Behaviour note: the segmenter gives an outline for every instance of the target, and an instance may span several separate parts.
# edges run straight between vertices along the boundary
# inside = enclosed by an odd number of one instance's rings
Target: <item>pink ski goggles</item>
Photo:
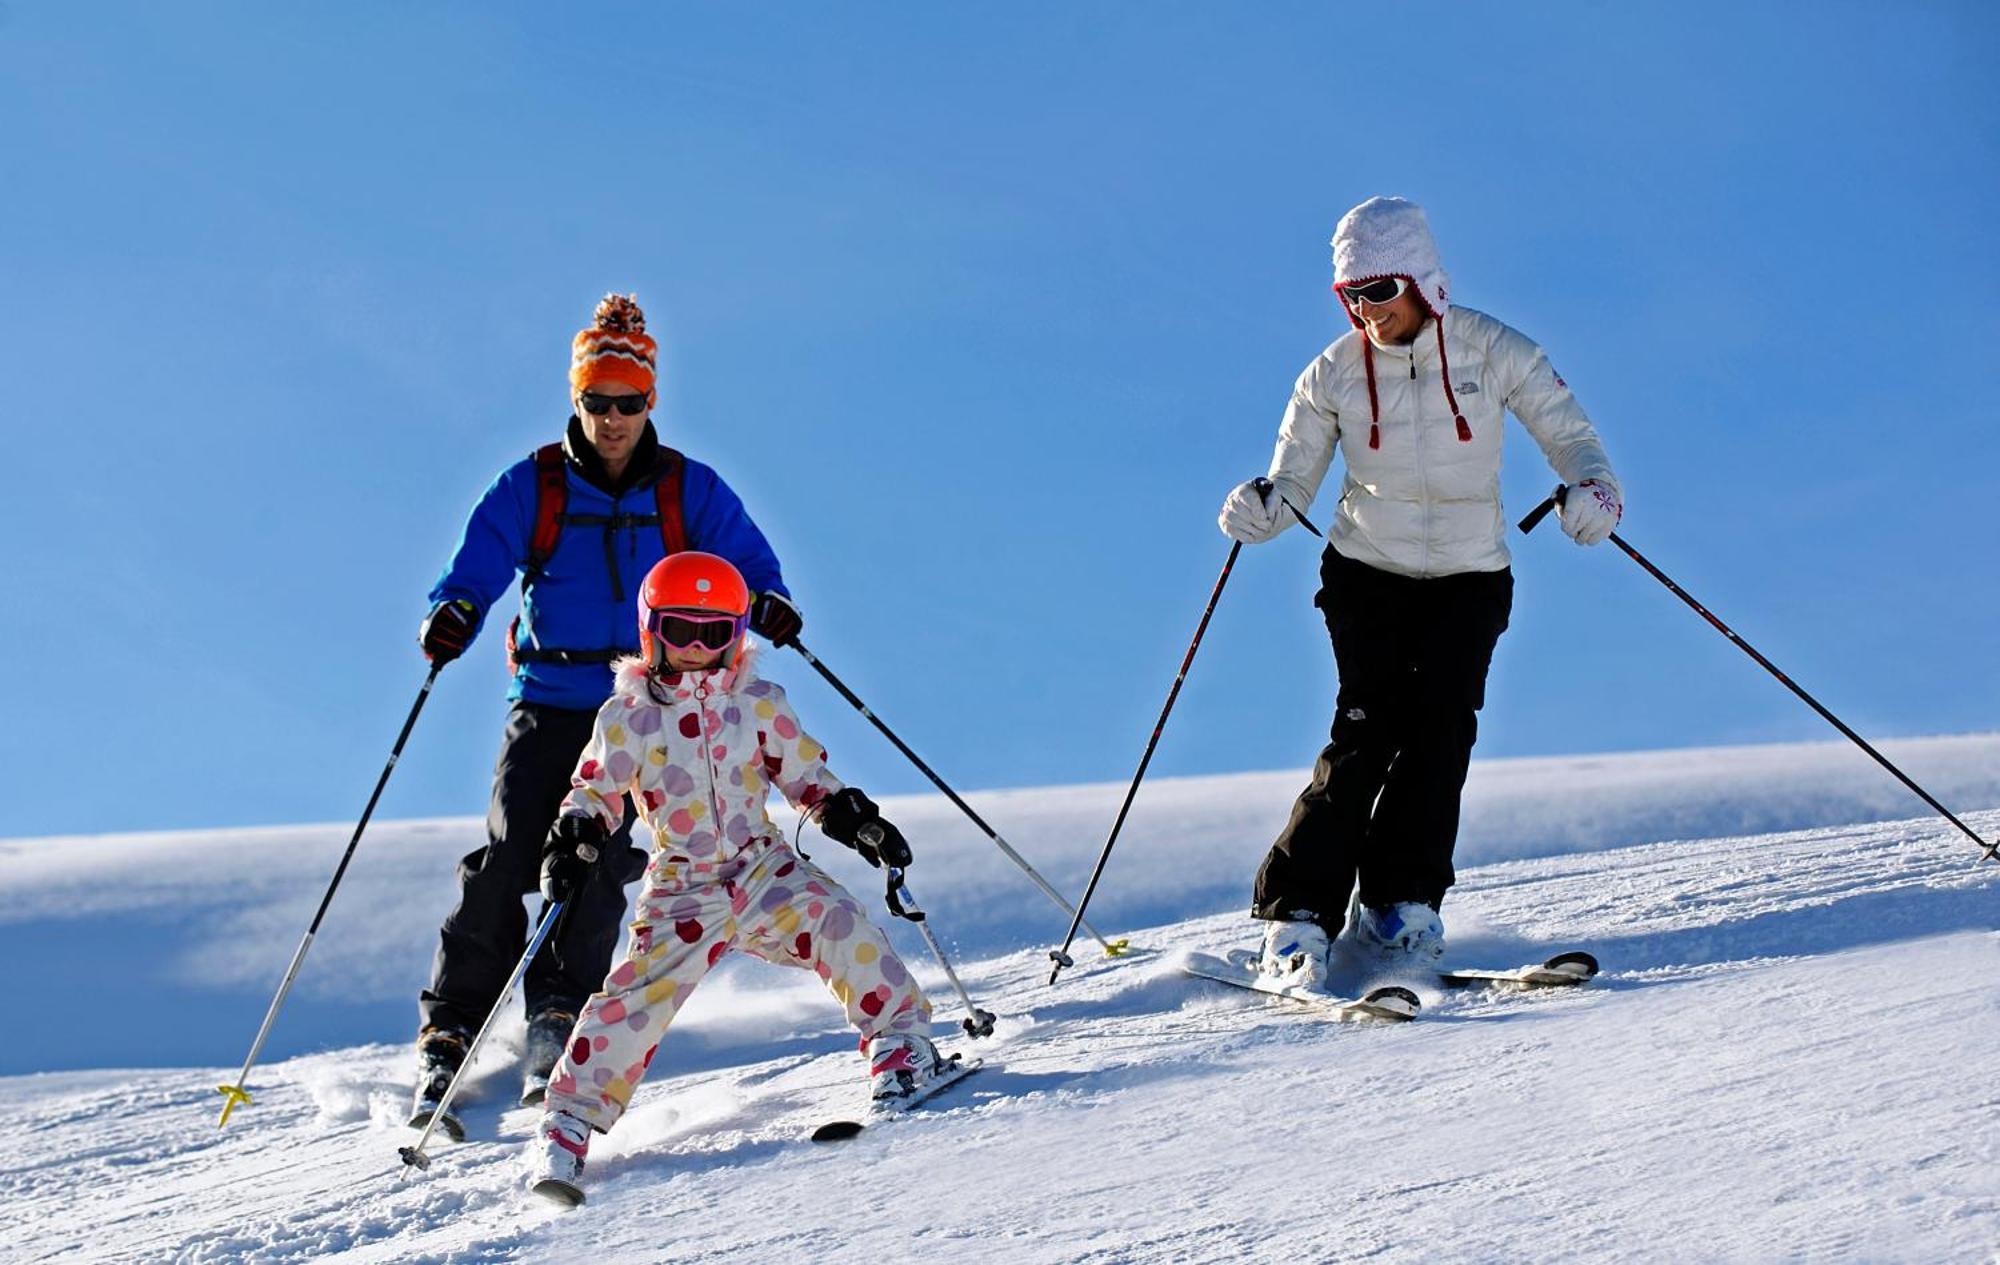
[[[716,613],[666,610],[655,610],[649,613],[647,631],[657,641],[674,650],[685,651],[697,646],[714,651],[725,650],[742,635],[748,624],[748,614],[734,616]]]

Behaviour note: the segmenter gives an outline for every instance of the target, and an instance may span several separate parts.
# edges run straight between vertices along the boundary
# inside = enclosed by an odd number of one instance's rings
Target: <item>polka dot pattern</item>
[[[930,1023],[931,1006],[879,928],[860,915],[860,905],[825,873],[780,842],[761,840],[739,857],[732,877],[696,876],[685,863],[653,867],[638,902],[639,915],[623,961],[582,1009],[571,1045],[550,1078],[549,1105],[607,1129],[620,1117],[644,1076],[677,1013],[709,970],[733,948],[777,964],[814,971],[845,1011],[862,1044],[881,1034],[924,1031]]]
[[[551,1077],[548,1104],[606,1129],[621,1115],[677,1013],[704,976],[732,949],[819,976],[865,1042],[881,1034],[922,1030],[929,1023],[930,1005],[882,933],[849,893],[786,845],[766,810],[772,788],[800,809],[812,808],[843,785],[826,767],[824,749],[803,730],[781,688],[756,676],[747,663],[716,672],[681,674],[653,687],[634,659],[617,666],[617,691],[601,710],[563,810],[593,814],[615,827],[630,794],[655,842],[624,955],[580,1014],[573,1041]]]

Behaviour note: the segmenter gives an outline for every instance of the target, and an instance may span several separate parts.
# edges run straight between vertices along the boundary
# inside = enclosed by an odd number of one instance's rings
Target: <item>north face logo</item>
[[[1476,381],[1467,381],[1455,386],[1454,391],[1460,395],[1473,395],[1479,393],[1480,388]]]

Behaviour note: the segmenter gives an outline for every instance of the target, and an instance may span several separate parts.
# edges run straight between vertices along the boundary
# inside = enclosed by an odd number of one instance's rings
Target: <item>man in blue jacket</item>
[[[564,438],[504,470],[476,504],[455,554],[432,590],[419,641],[428,659],[440,665],[460,655],[477,635],[488,613],[520,574],[522,612],[508,631],[512,707],[501,746],[487,823],[489,843],[461,860],[461,899],[443,922],[430,985],[421,995],[416,1123],[426,1121],[525,948],[529,925],[522,898],[537,889],[542,849],[598,710],[613,688],[612,660],[638,651],[637,588],[652,566],[669,552],[695,548],[730,560],[755,592],[751,628],[776,645],[787,644],[801,629],[772,549],[735,494],[712,469],[660,444],[649,416],[656,393],[657,347],[633,298],[612,294],[598,306],[593,326],[575,336],[570,374],[573,408]],[[529,1022],[524,1101],[536,1102],[581,1005],[606,977],[627,906],[623,887],[640,873],[645,854],[630,847],[630,805],[625,825],[574,895],[525,975],[523,988]]]

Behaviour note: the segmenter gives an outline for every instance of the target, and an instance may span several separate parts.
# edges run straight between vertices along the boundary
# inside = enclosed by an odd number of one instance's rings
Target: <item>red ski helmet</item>
[[[641,585],[637,601],[642,656],[648,671],[657,674],[673,670],[665,658],[669,649],[698,644],[722,651],[721,664],[732,663],[747,624],[752,599],[746,583],[733,565],[719,556],[697,551],[685,551],[665,557],[650,570]]]

